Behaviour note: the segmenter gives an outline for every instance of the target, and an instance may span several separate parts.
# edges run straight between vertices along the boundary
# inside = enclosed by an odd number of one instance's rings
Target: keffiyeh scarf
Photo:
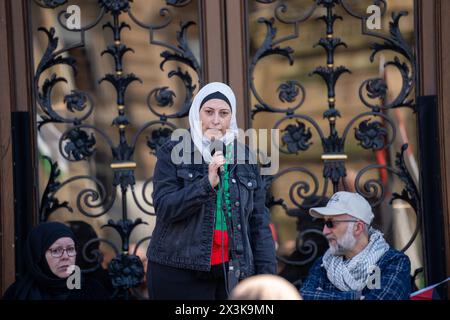
[[[371,228],[369,231],[369,243],[362,251],[352,258],[345,261],[343,256],[338,256],[331,254],[329,249],[323,256],[323,267],[326,269],[328,278],[336,287],[342,291],[362,291],[367,284],[368,278],[373,270],[373,268],[385,252],[389,250],[389,246],[385,240],[382,233],[375,229]]]

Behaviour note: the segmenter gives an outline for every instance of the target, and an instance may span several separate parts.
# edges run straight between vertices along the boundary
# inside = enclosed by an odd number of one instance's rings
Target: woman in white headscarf
[[[147,255],[149,260],[148,273],[149,297],[153,299],[228,299],[228,294],[238,281],[254,274],[275,273],[276,267],[274,243],[269,226],[269,213],[265,205],[265,192],[257,165],[251,162],[250,153],[246,146],[237,142],[236,101],[234,94],[230,87],[222,83],[214,82],[203,87],[194,98],[189,115],[190,130],[189,141],[181,151],[173,148],[183,142],[169,141],[158,150],[158,158],[153,179],[154,187],[153,199],[156,215],[156,223]],[[179,164],[172,160],[178,155],[183,155],[183,162]],[[245,159],[245,163],[235,163],[234,159]]]

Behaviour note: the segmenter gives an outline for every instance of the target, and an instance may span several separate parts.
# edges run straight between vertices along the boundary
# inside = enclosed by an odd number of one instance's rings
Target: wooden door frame
[[[450,35],[448,31],[450,28],[450,21],[448,18],[450,14],[450,1],[439,0],[436,7],[436,41],[437,81],[438,115],[439,141],[439,148],[442,152],[440,158],[440,165],[443,205],[444,230],[446,254],[446,275],[450,277]],[[448,288],[450,294],[450,285]]]
[[[227,83],[233,90],[236,96],[237,106],[237,117],[238,127],[245,130],[250,127],[250,115],[248,80],[248,43],[247,38],[248,34],[247,29],[247,1],[237,0],[201,0],[199,5],[202,35],[202,75],[205,83],[216,81]]]
[[[18,1],[2,1],[0,5],[0,63],[1,73],[0,82],[0,93],[3,99],[0,109],[0,143],[2,152],[0,160],[0,244],[1,266],[0,289],[1,295],[15,279],[17,271],[17,260],[16,247],[21,246],[28,230],[36,223],[37,215],[37,182],[35,136],[35,122],[34,101],[32,87],[33,69],[29,22],[30,15],[29,8],[29,1],[25,0]],[[28,160],[16,161],[15,156],[24,154],[25,151]],[[18,226],[18,219],[22,219],[22,223]],[[18,229],[20,234],[15,234]]]
[[[1,272],[0,283],[1,295],[5,290],[14,280],[15,261],[14,238],[14,217],[12,213],[14,212],[13,197],[12,142],[11,131],[11,109],[14,98],[14,86],[10,79],[12,71],[11,68],[11,56],[12,46],[10,29],[11,25],[10,6],[10,1],[2,1],[0,5],[0,75],[0,93],[3,98],[0,107],[0,144],[1,148],[0,167],[0,229],[1,235],[0,250]]]
[[[429,159],[428,164],[422,163],[423,170],[428,176],[422,175],[422,198],[437,202],[432,208],[425,203],[423,217],[432,216],[432,221],[424,221],[423,227],[424,235],[423,239],[425,252],[424,253],[425,274],[428,285],[450,276],[450,125],[450,36],[448,32],[450,25],[448,18],[450,11],[450,2],[443,0],[416,0],[415,7],[416,16],[417,62],[418,78],[417,95],[426,99],[431,102],[427,107],[435,108],[421,111],[427,114],[434,114],[434,121],[428,129],[436,132],[419,132],[419,134],[434,134],[435,137],[425,142],[435,151],[436,159]],[[432,178],[427,184],[426,180]]]

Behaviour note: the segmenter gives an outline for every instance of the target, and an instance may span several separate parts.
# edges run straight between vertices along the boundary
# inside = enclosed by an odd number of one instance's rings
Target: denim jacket
[[[191,164],[174,164],[171,159],[172,150],[178,142],[170,140],[157,150],[157,161],[153,181],[154,185],[153,200],[156,216],[156,223],[148,250],[147,256],[150,261],[173,267],[202,271],[209,271],[212,248],[217,194],[210,184],[208,177],[208,166],[202,159],[200,164],[193,164],[194,156],[201,156],[191,140]],[[265,204],[265,191],[257,165],[247,163],[243,164],[233,164],[229,165],[230,175],[230,190],[232,226],[228,231],[234,245],[232,256],[234,263],[238,262],[240,271],[239,278],[243,279],[254,274],[271,273],[276,273],[276,262],[274,241],[269,226],[269,212]],[[240,151],[249,154],[248,147],[235,141],[234,146],[235,152]]]

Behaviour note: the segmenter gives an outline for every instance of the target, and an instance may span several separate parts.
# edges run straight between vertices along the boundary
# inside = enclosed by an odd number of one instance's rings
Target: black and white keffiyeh
[[[351,259],[347,260],[342,256],[333,255],[330,250],[327,250],[323,257],[323,267],[326,269],[328,278],[332,284],[342,291],[362,291],[367,284],[368,279],[374,267],[379,260],[389,249],[389,245],[385,240],[382,233],[374,228],[370,228],[369,233],[369,242],[363,250]]]

